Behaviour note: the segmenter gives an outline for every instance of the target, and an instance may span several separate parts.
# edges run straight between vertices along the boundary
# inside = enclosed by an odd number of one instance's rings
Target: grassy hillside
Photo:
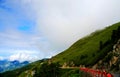
[[[120,27],[120,23],[117,23],[113,25],[105,28],[105,29],[97,31],[79,40],[71,46],[71,47],[64,51],[53,57],[52,57],[50,61],[54,62],[55,63],[59,62],[62,66],[65,63],[69,65],[70,66],[71,64],[71,66],[75,64],[77,66],[82,65],[91,66],[98,62],[100,60],[104,58],[105,58],[105,57],[109,51],[111,51],[114,44],[115,39],[117,40],[119,40],[115,38],[119,35],[115,35],[117,34],[116,33],[115,29],[116,30],[117,30],[119,26],[119,32],[117,32],[120,35]],[[41,65],[47,61],[49,65],[49,61],[47,60],[44,61],[45,60],[41,60],[37,61],[26,66],[22,68],[17,69],[12,71],[5,72],[1,74],[0,73],[0,77],[10,77],[8,76],[15,77],[33,77],[32,73],[35,71],[36,73],[36,75],[40,75],[40,73],[44,74],[45,73],[46,75],[46,72],[43,71],[51,72],[49,71],[54,69],[52,68],[56,68],[56,66],[54,66],[54,64],[50,66],[43,66],[46,68],[42,69],[44,67]],[[65,77],[69,75],[71,76],[73,75],[77,75],[74,77],[77,77],[79,70],[80,69],[68,69],[64,68],[66,69],[62,69],[59,71],[61,76],[59,77]],[[114,36],[113,34],[114,32]],[[119,36],[118,38],[120,38]]]
[[[96,63],[97,61],[103,57],[105,57],[105,56],[108,52],[109,51],[110,51],[112,47],[112,43],[110,43],[107,45],[105,45],[108,41],[109,42],[110,39],[111,41],[111,37],[113,30],[116,30],[120,25],[120,23],[115,23],[117,24],[114,24],[111,26],[105,28],[105,29],[97,31],[91,34],[90,35],[83,38],[79,40],[71,46],[71,47],[55,56],[52,58],[53,62],[60,62],[60,64],[73,62],[77,65],[83,64],[86,65],[92,65]],[[100,51],[100,40],[105,46]]]

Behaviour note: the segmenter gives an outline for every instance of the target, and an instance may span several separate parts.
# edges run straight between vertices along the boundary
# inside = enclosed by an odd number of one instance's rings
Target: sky
[[[68,48],[75,42],[81,38],[97,30],[105,28],[105,27],[115,23],[120,22],[120,0],[0,0],[0,58],[1,60],[5,59],[12,60],[26,61],[24,60],[33,61],[38,60],[44,58],[49,58],[67,49]]]

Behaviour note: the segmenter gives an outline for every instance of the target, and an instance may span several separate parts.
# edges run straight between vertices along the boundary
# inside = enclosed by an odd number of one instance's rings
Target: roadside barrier
[[[80,70],[89,74],[93,77],[113,77],[113,75],[109,73],[108,73],[105,71],[100,70],[96,70],[88,68],[80,68]]]

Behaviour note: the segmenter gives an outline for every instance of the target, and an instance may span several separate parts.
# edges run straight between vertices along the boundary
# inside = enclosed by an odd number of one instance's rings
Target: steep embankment
[[[53,57],[52,60],[54,62],[60,62],[60,64],[69,64],[73,63],[78,66],[82,64],[87,65],[93,65],[99,60],[106,56],[107,53],[111,50],[113,43],[111,43],[111,41],[112,35],[114,31],[112,30],[117,30],[120,25],[120,23],[117,23],[113,25],[105,28],[105,29],[97,31],[91,34],[90,35],[83,38],[79,40],[71,46],[71,47],[64,51]],[[99,46],[102,44],[103,44],[103,47]]]
[[[119,71],[120,67],[120,38],[119,41],[118,39],[114,45],[113,44],[113,49],[108,53],[107,54],[102,60],[98,61],[98,63],[96,63],[94,67],[99,69],[100,67],[100,69],[103,68],[109,71],[116,72],[120,73],[120,69]]]

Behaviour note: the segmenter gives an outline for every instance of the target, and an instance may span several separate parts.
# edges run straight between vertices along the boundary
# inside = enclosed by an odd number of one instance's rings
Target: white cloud
[[[18,51],[14,52],[14,54],[7,58],[11,61],[18,60],[21,62],[25,61],[29,61],[32,62],[40,59],[40,56],[37,55],[40,53],[33,51],[28,51],[24,50],[22,51]]]
[[[32,1],[28,3],[31,4],[32,8],[34,9],[37,23],[39,29],[42,33],[48,40],[51,45],[56,49],[60,50],[64,49],[68,47],[73,43],[82,37],[98,29],[104,28],[104,27],[117,22],[120,20],[120,14],[119,16],[120,11],[119,4],[120,1],[116,0],[73,0],[75,1],[71,0],[34,0],[36,1]]]

